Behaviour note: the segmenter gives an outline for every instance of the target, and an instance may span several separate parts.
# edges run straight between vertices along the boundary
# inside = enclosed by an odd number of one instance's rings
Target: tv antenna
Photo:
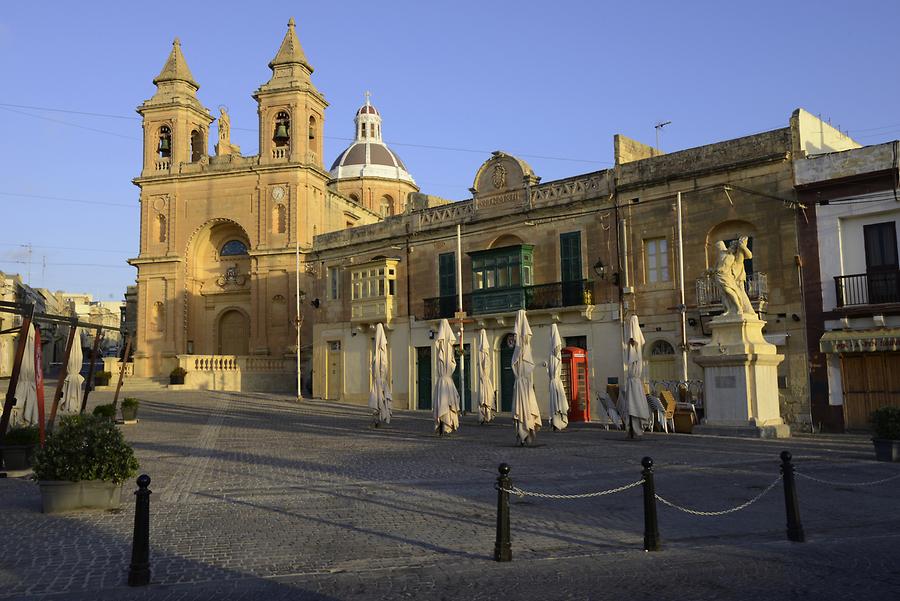
[[[660,144],[659,139],[661,130],[666,126],[672,123],[671,121],[666,121],[664,122],[659,122],[654,126],[656,135],[656,149],[658,153],[660,150]]]

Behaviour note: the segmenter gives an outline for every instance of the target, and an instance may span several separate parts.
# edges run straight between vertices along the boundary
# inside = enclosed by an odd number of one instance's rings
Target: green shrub
[[[39,430],[38,426],[20,426],[8,429],[5,439],[5,445],[33,445],[39,443]]]
[[[49,436],[43,449],[38,450],[33,462],[34,479],[48,481],[68,481],[101,480],[121,483],[137,474],[138,464],[133,451],[121,432],[108,418],[96,416],[73,415],[64,417],[55,431]]]
[[[892,406],[880,408],[874,411],[871,416],[875,434],[875,438],[881,439],[900,440],[900,407]]]
[[[138,399],[131,397],[125,397],[120,405],[123,409],[135,407],[136,409],[139,405]]]
[[[94,416],[102,417],[111,420],[115,418],[116,409],[112,404],[106,404],[102,405],[99,405],[94,408],[92,412]]]
[[[187,371],[183,368],[179,366],[173,369],[170,373],[171,378],[172,377],[184,377],[187,373]]]

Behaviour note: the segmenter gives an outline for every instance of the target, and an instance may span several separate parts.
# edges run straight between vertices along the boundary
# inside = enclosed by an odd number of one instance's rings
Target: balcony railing
[[[532,286],[476,290],[470,294],[463,294],[463,308],[470,315],[493,313],[513,312],[519,309],[534,310],[574,306],[590,305],[594,303],[594,282],[586,279],[568,282],[559,282]],[[458,300],[456,295],[424,299],[423,319],[452,318],[457,310]]]
[[[887,270],[861,274],[838,276],[834,278],[835,282],[836,302],[838,308],[852,306],[892,303],[900,302],[900,270]]]
[[[721,291],[712,276],[707,276],[696,281],[696,288],[697,302],[698,306],[705,307],[713,305],[722,304]],[[746,282],[746,289],[748,296],[751,301],[766,301],[768,293],[767,273],[757,272],[748,275]]]

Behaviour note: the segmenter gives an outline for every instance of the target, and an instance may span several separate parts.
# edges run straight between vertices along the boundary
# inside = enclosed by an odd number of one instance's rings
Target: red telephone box
[[[583,349],[575,347],[564,347],[561,352],[562,363],[561,368],[561,377],[569,405],[568,417],[571,422],[590,422],[590,394],[587,352]]]

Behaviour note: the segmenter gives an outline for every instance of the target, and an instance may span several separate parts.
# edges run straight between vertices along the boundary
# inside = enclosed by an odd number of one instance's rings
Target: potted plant
[[[882,461],[900,462],[900,407],[889,406],[880,408],[874,411],[871,416],[874,432],[873,442],[877,460]]]
[[[111,404],[105,404],[101,405],[97,405],[93,410],[92,415],[114,421],[115,417],[115,407]]]
[[[131,397],[127,397],[122,400],[121,409],[122,417],[124,421],[134,421],[136,418],[139,402],[136,398]]]
[[[37,426],[20,426],[9,429],[6,435],[2,449],[2,458],[7,470],[24,470],[31,467],[34,453],[39,443],[39,430]]]
[[[170,384],[175,385],[183,385],[185,376],[187,371],[183,368],[179,366],[173,369],[170,373]]]
[[[99,371],[94,373],[94,386],[108,386],[112,376],[111,372],[107,371]]]
[[[100,416],[72,415],[63,418],[58,426],[46,441],[45,446],[35,454],[33,465],[34,479],[38,481],[40,487],[44,513],[52,513],[82,509],[111,509],[119,507],[123,482],[137,473],[138,463],[132,448],[126,441],[121,431],[109,419]]]

